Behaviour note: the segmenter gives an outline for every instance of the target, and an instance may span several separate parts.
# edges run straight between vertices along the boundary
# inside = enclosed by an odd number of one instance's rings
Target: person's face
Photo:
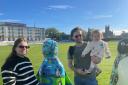
[[[78,43],[82,42],[83,40],[82,31],[78,30],[79,31],[74,32],[73,36],[73,40]]]
[[[20,44],[19,42],[19,44],[16,48],[15,50],[17,54],[23,56],[27,54],[28,50],[29,47],[27,42],[22,41]]]
[[[95,33],[91,36],[93,37],[93,41],[97,41],[101,40],[101,35],[99,33]]]

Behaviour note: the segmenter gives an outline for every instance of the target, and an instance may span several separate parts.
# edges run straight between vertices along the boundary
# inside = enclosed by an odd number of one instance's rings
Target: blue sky
[[[103,32],[105,24],[106,25],[110,25],[112,30],[116,33],[120,33],[122,30],[126,30],[127,32],[128,26],[128,10],[127,12],[128,4],[128,0],[0,0],[0,21],[5,21],[18,22],[25,23],[29,26],[34,26],[34,22],[37,27],[45,27],[43,28],[54,27],[58,29],[58,30],[63,32],[70,33],[71,29],[77,26],[83,27],[86,31],[88,27],[93,28],[101,29]]]

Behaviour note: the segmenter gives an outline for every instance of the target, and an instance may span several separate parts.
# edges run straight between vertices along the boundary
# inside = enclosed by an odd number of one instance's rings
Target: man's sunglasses
[[[21,45],[17,47],[24,49],[23,48],[29,49],[31,47],[29,46],[23,46]]]
[[[81,37],[82,35],[80,33],[79,35],[75,35],[75,38]]]

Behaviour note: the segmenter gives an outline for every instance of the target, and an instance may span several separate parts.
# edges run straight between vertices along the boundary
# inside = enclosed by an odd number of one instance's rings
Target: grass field
[[[111,72],[112,66],[115,58],[117,54],[117,42],[113,41],[114,42],[109,42],[109,45],[112,56],[111,59],[105,59],[105,57],[99,66],[102,70],[102,73],[97,77],[98,83],[98,85],[109,85],[109,83]],[[28,55],[32,63],[34,68],[35,74],[37,73],[38,69],[40,66],[43,59],[42,56],[41,47],[43,46],[39,45],[31,45],[31,47],[29,51]],[[63,64],[64,65],[68,75],[69,75],[70,78],[73,83],[73,72],[68,68],[67,61],[67,50],[69,46],[73,44],[74,43],[59,43],[59,53],[58,55]],[[11,47],[12,46],[0,46],[0,67],[1,67],[9,53],[10,53]],[[1,74],[0,75],[0,85],[2,85],[2,81]]]

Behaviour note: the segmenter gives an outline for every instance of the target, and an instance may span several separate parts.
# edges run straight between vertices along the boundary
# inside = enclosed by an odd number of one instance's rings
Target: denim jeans
[[[95,75],[94,77],[81,78],[81,77],[76,76],[75,75],[74,80],[75,85],[98,85]]]

